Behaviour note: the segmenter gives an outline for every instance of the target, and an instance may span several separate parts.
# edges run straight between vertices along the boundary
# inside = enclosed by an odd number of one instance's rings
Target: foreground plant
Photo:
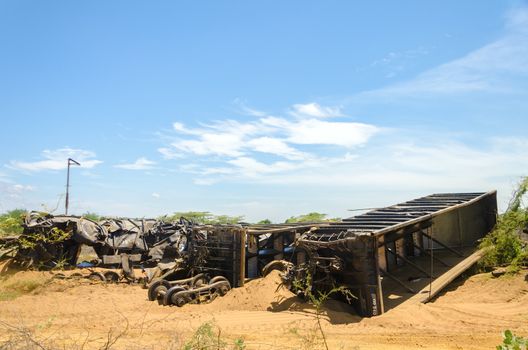
[[[479,247],[485,249],[485,254],[481,262],[481,266],[485,268],[490,268],[500,266],[508,266],[511,273],[519,270],[519,268],[528,266],[528,244],[521,237],[521,233],[528,230],[528,208],[523,206],[523,198],[528,191],[528,177],[524,177],[515,192],[505,213],[499,216],[497,223],[493,231],[484,238]]]
[[[326,335],[322,326],[321,319],[324,304],[335,294],[343,294],[347,299],[354,298],[350,291],[345,286],[335,287],[327,291],[313,290],[311,274],[307,274],[304,280],[296,279],[293,282],[293,289],[302,295],[310,303],[315,307],[316,315],[317,328],[322,338],[325,349],[328,350],[329,348],[327,341]]]
[[[503,332],[503,342],[502,344],[497,346],[496,349],[499,350],[527,350],[528,348],[528,339],[523,338],[515,335],[509,330],[507,330]]]
[[[182,350],[204,350],[208,349],[223,350],[233,349],[234,350],[242,350],[246,348],[246,346],[243,339],[237,338],[231,346],[227,340],[221,338],[221,329],[215,326],[213,322],[206,322],[199,327],[188,341],[183,345]]]

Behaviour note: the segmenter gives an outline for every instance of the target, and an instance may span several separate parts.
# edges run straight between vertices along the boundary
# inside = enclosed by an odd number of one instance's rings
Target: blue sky
[[[248,220],[270,219],[278,221],[313,210],[342,217],[351,215],[346,209],[383,206],[436,192],[499,190],[500,207],[504,208],[515,184],[528,172],[528,3],[520,1],[363,1],[187,1],[89,1],[0,1],[0,117],[2,121],[0,164],[0,212],[18,207],[63,212],[67,157],[76,159],[83,165],[72,169],[71,213],[91,211],[106,215],[145,217],[190,210],[207,210],[218,214],[245,215]]]

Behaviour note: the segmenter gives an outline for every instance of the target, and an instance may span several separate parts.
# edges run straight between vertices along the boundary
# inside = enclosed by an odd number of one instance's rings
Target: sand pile
[[[373,326],[379,326],[395,328],[402,328],[410,327],[417,330],[446,329],[456,329],[470,331],[474,329],[487,330],[494,330],[497,334],[508,328],[517,329],[525,328],[527,324],[525,315],[528,314],[528,270],[520,274],[512,276],[503,276],[499,278],[492,278],[490,273],[475,275],[462,282],[456,283],[440,295],[432,302],[427,304],[405,305],[396,308],[379,317],[363,320],[362,324]]]
[[[221,338],[231,344],[233,339],[244,339],[248,349],[317,348],[308,343],[316,325],[311,306],[302,302],[286,289],[277,289],[280,283],[279,273],[275,271],[265,278],[254,280],[209,304],[164,307],[147,300],[145,290],[133,285],[72,282],[72,287],[60,292],[55,288],[68,281],[55,280],[29,293],[0,300],[0,344],[13,336],[13,329],[4,325],[11,325],[32,331],[33,339],[55,342],[48,348],[64,347],[73,349],[72,342],[76,342],[79,349],[85,341],[88,348],[100,348],[108,338],[110,332],[115,337],[128,328],[118,340],[115,349],[129,348],[138,349],[177,348],[175,339],[184,340],[203,324],[212,320],[221,328]],[[491,278],[489,274],[477,275],[454,284],[434,302],[393,309],[382,316],[362,319],[354,314],[352,309],[344,311],[345,304],[333,300],[326,303],[321,320],[331,349],[347,348],[378,349],[492,349],[502,341],[501,331],[508,329],[521,336],[528,336],[528,270],[518,275]],[[49,272],[29,272],[21,274],[17,273],[9,277],[0,274],[0,290],[15,281],[27,291],[28,285],[20,285],[21,281],[47,278]],[[282,310],[287,312],[268,312]]]
[[[265,277],[256,279],[248,282],[242,287],[232,289],[226,296],[216,298],[213,302],[207,305],[207,307],[216,310],[258,311],[271,311],[277,308],[281,305],[292,301],[292,299],[297,299],[294,294],[281,284],[280,272],[275,270]],[[206,305],[199,305],[202,307]]]

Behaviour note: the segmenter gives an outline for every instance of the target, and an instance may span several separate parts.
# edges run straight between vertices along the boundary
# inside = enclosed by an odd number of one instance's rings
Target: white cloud
[[[267,113],[250,107],[243,101],[238,98],[233,101],[234,105],[238,107],[240,113],[242,114],[251,116],[256,117],[264,117],[268,114]]]
[[[35,192],[35,187],[30,185],[26,185],[14,183],[10,183],[2,181],[0,181],[0,193],[1,197],[6,199],[10,202],[14,201],[18,203],[19,200],[23,199],[28,192]],[[1,203],[4,205],[10,203]]]
[[[506,92],[516,88],[521,91],[525,90],[524,82],[528,73],[528,8],[522,7],[511,11],[506,17],[506,32],[502,37],[491,43],[469,53],[462,57],[419,74],[416,78],[379,89],[363,93],[351,99],[361,101],[369,97],[375,100],[381,98],[426,97],[433,95],[446,94],[452,95],[462,93],[485,92]]]
[[[288,141],[298,144],[317,144],[336,145],[346,147],[352,147],[365,144],[379,129],[372,125],[360,123],[332,122],[321,121],[316,119],[303,120],[290,127],[288,131],[289,133]]]
[[[374,69],[383,73],[384,73],[386,78],[392,78],[405,71],[407,67],[414,65],[416,60],[430,53],[430,49],[425,47],[419,47],[397,52],[392,51],[386,54],[383,58],[373,61],[368,68],[360,68],[357,70]]]
[[[132,163],[120,164],[114,166],[114,167],[123,169],[132,170],[143,170],[152,169],[156,162],[149,160],[145,157],[141,157],[136,160],[136,161]]]
[[[299,167],[299,165],[294,163],[281,161],[275,162],[268,164],[261,162],[249,157],[241,157],[234,159],[230,160],[226,163],[233,165],[237,168],[237,173],[244,177],[256,177],[265,174],[281,172],[287,171],[295,169]]]
[[[259,152],[272,154],[284,157],[285,158],[293,160],[298,160],[306,158],[307,156],[306,154],[295,149],[287,145],[287,143],[283,140],[276,138],[266,136],[253,139],[247,142],[247,146],[253,150]]]
[[[238,134],[220,133],[207,133],[200,136],[200,140],[182,140],[171,144],[174,148],[187,153],[192,153],[198,155],[219,155],[236,157],[244,154],[239,150],[242,148],[243,144],[242,138]]]
[[[294,145],[327,145],[350,148],[365,144],[379,129],[372,125],[354,122],[335,122],[316,119],[342,115],[339,108],[324,107],[315,103],[303,104],[297,104],[292,107],[292,115],[304,117],[287,119],[257,113],[262,117],[245,122],[236,121],[230,119],[217,121],[211,124],[203,124],[198,128],[189,128],[179,122],[173,123],[173,128],[178,134],[177,138],[167,146],[157,149],[167,160],[184,156],[188,154],[203,157],[237,158],[251,156],[255,157],[259,153],[264,153],[290,160],[306,160],[315,156],[300,149]]]
[[[200,130],[195,130],[187,128],[186,128],[184,124],[179,122],[174,122],[173,125],[173,130],[179,133],[190,135],[198,135],[200,134]]]
[[[34,191],[34,187],[30,185],[26,185],[16,184],[12,186],[13,191],[20,193],[21,192],[30,191]]]
[[[502,194],[510,195],[510,185],[526,173],[521,164],[528,164],[528,154],[521,148],[511,147],[515,145],[528,143],[528,139],[501,139],[499,143],[494,139],[489,139],[483,149],[472,148],[466,145],[444,140],[436,146],[415,143],[387,145],[363,152],[356,156],[328,163],[323,160],[311,163],[312,167],[302,167],[293,172],[269,172],[259,177],[248,177],[247,181],[271,184],[298,186],[350,187],[359,189],[366,188],[392,191],[404,189],[415,191],[463,191],[499,189]]]
[[[186,132],[186,130],[183,124],[178,122],[174,122],[173,125],[173,129],[180,132]]]
[[[159,199],[161,197],[159,193],[154,192],[150,195],[154,198]]]
[[[516,7],[507,12],[505,16],[506,22],[506,28],[512,32],[528,33],[528,7],[524,6],[525,7]]]
[[[302,104],[294,104],[292,107],[291,114],[298,117],[307,117],[324,118],[339,117],[343,116],[340,107],[325,107],[313,102],[312,103]]]
[[[157,149],[159,153],[161,153],[164,159],[170,159],[181,158],[185,156],[180,152],[171,148],[166,147],[162,147]]]
[[[193,155],[192,168],[179,170],[197,175],[193,181],[200,184],[210,184],[227,179],[261,178],[267,174],[277,174],[305,168],[316,168],[323,161],[328,164],[334,162],[350,161],[356,156],[350,154],[350,150],[367,143],[380,129],[373,125],[342,120],[338,122],[319,119],[342,115],[339,108],[321,106],[316,103],[295,104],[290,110],[289,117],[282,118],[268,115],[264,113],[252,113],[250,121],[222,120],[207,124],[201,124],[196,128],[190,128],[179,122],[173,123],[173,129],[176,133],[175,139],[168,145],[157,150],[167,159]],[[320,150],[313,146],[325,145],[325,151],[331,152],[334,156],[322,159]]]
[[[92,168],[103,162],[94,158],[97,156],[94,152],[80,149],[74,149],[66,147],[55,150],[44,150],[41,155],[45,159],[43,160],[33,162],[11,161],[8,167],[13,169],[27,171],[36,172],[44,170],[61,170],[67,168],[67,159],[70,158],[74,159],[80,163],[82,168]]]

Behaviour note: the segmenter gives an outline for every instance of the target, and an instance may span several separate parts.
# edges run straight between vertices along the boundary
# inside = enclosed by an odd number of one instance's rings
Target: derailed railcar
[[[384,299],[383,290],[387,280],[391,280],[408,291],[416,292],[406,281],[398,278],[398,272],[404,266],[411,268],[419,275],[433,280],[435,276],[432,272],[434,262],[438,260],[448,266],[447,262],[438,257],[440,251],[463,257],[474,250],[478,240],[490,231],[495,225],[497,212],[496,191],[484,193],[457,193],[435,194],[373,211],[313,229],[299,237],[296,243],[296,264],[288,269],[285,278],[290,285],[294,285],[296,281],[305,283],[308,276],[312,291],[327,291],[337,287],[346,287],[354,297],[352,302],[362,316],[375,316],[384,312]],[[417,258],[425,255],[430,256],[430,265],[421,263]]]
[[[96,255],[92,257],[93,261],[83,263],[90,266],[122,268],[129,277],[133,277],[132,265],[146,267],[174,261],[184,255],[187,248],[187,235],[192,231],[193,223],[183,219],[177,222],[164,222],[151,219],[106,219],[98,222],[82,217],[59,215],[55,216],[48,213],[29,212],[23,220],[23,233],[18,237],[0,243],[1,256],[11,258],[22,266],[44,269],[49,269],[59,267],[75,267],[82,247],[87,246],[92,247]]]

